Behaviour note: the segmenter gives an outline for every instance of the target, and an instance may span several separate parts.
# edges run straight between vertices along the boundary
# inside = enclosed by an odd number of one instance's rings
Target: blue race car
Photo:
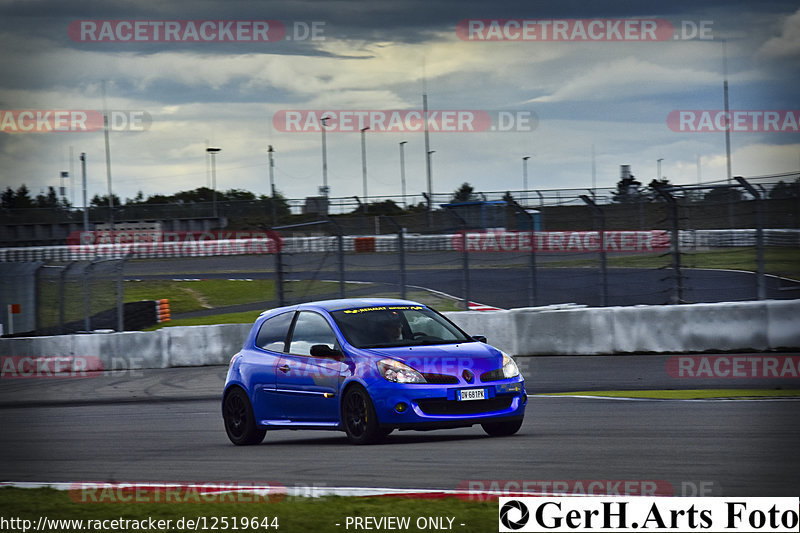
[[[309,303],[266,311],[257,318],[242,349],[231,360],[221,405],[226,432],[234,445],[260,444],[268,429],[314,429],[343,430],[354,445],[377,442],[394,430],[426,430],[481,425],[490,436],[514,435],[522,425],[527,398],[523,378],[512,358],[487,344],[484,337],[470,337],[440,313],[413,301],[389,299],[343,299]]]

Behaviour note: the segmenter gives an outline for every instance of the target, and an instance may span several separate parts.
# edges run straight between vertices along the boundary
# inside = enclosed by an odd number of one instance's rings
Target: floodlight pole
[[[367,206],[369,202],[368,199],[367,172],[366,159],[366,151],[365,136],[365,132],[371,128],[365,127],[360,129],[361,139],[362,170],[363,194],[364,201]],[[365,211],[366,214],[366,208]]]
[[[327,200],[329,193],[327,170],[327,157],[326,134],[326,122],[330,117],[324,116],[320,119],[321,123],[322,149],[322,166],[323,180],[322,193],[326,200],[326,214],[327,212]]]
[[[277,224],[277,216],[276,195],[274,179],[274,161],[273,156],[274,150],[272,145],[268,145],[269,167],[270,192],[271,196],[271,206],[273,227]]]
[[[401,190],[404,209],[407,209],[406,192],[405,165],[404,160],[404,145],[407,144],[407,141],[403,141],[399,143],[400,157]]]
[[[86,161],[86,153],[82,152],[80,155],[82,178],[83,209],[83,232],[89,232],[89,209],[87,197],[87,184]]]
[[[214,218],[217,218],[217,199],[216,176],[216,171],[215,158],[216,154],[220,152],[222,148],[214,147],[206,148],[206,152],[211,156],[212,178],[212,214]]]

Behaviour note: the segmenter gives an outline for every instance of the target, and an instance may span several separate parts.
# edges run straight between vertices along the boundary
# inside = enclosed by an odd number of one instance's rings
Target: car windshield
[[[374,348],[458,343],[474,341],[442,316],[426,307],[410,305],[367,307],[336,311],[331,313],[339,328],[349,343],[358,348]]]

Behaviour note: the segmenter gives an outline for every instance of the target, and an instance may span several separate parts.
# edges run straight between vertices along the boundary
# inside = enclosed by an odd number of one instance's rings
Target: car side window
[[[310,356],[311,347],[315,345],[326,345],[333,350],[338,346],[335,334],[325,318],[318,314],[313,312],[305,311],[298,314],[292,334],[289,350],[289,354]]]
[[[285,344],[288,332],[294,313],[292,312],[287,312],[266,320],[262,325],[256,339],[256,345],[260,348],[271,351],[278,352],[284,352]]]

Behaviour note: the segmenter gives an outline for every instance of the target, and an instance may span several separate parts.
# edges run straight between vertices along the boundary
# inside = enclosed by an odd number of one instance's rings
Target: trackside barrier
[[[782,300],[670,306],[645,306],[592,308],[573,306],[558,306],[490,312],[451,312],[445,314],[470,334],[485,334],[491,344],[513,355],[589,355],[638,352],[671,353],[712,351],[800,349],[800,300]],[[170,327],[151,332],[128,332],[0,339],[0,356],[37,357],[66,356],[92,356],[98,358],[106,370],[215,365],[226,364],[241,347],[250,329],[251,324],[220,324],[222,325]]]
[[[75,357],[93,356],[99,359],[104,370],[122,370],[227,364],[233,354],[240,349],[250,329],[251,324],[222,324],[222,325],[170,327],[150,332],[132,332],[106,333],[0,339],[0,356],[34,357],[69,356]]]
[[[635,353],[641,352],[670,353],[713,351],[755,350],[762,351],[800,347],[800,300],[768,300],[764,301],[712,303],[681,305],[616,307],[597,308],[560,306],[518,309],[494,312],[451,312],[446,315],[465,330],[473,334],[487,335],[489,343],[514,355],[589,355]]]

